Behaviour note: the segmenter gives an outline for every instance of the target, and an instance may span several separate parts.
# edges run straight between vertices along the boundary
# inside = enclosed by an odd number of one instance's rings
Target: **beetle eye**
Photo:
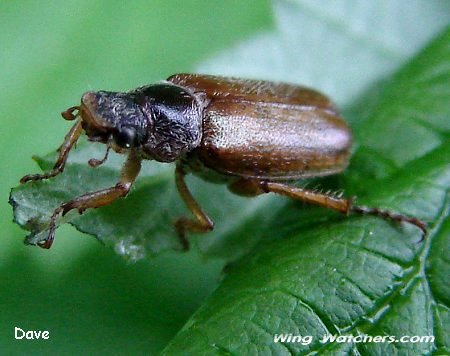
[[[135,145],[136,137],[136,131],[132,128],[127,127],[123,127],[117,131],[114,135],[114,140],[117,145],[123,148],[129,148]]]

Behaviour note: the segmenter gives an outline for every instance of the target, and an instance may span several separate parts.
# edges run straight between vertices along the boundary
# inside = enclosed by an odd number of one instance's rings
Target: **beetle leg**
[[[262,188],[259,180],[243,178],[241,178],[228,185],[228,189],[235,194],[246,197],[253,197],[262,194],[266,193]]]
[[[127,195],[139,172],[141,167],[141,159],[132,151],[129,155],[121,171],[120,181],[115,186],[82,195],[74,199],[61,204],[54,212],[50,220],[48,238],[39,246],[47,249],[51,246],[54,239],[56,224],[58,217],[66,215],[70,210],[77,209],[81,213],[90,208],[96,208],[110,204],[119,198]]]
[[[42,174],[33,174],[27,175],[21,178],[20,183],[24,183],[28,181],[33,181],[47,179],[53,177],[57,175],[63,171],[70,151],[78,139],[82,131],[81,120],[78,120],[75,124],[66,135],[63,144],[58,148],[59,155],[57,160],[52,170],[49,172]]]
[[[385,210],[377,208],[373,208],[364,206],[357,206],[355,205],[351,207],[351,212],[356,213],[362,215],[372,215],[380,217],[386,219],[398,222],[406,222],[415,226],[422,231],[422,237],[420,243],[424,238],[427,233],[427,228],[428,230],[427,224],[423,221],[417,218],[408,216]]]
[[[179,237],[184,249],[186,250],[190,247],[188,241],[186,238],[186,232],[192,232],[205,233],[211,231],[214,226],[213,222],[200,206],[190,193],[184,179],[185,173],[181,167],[177,165],[175,172],[176,185],[179,192],[188,209],[189,209],[194,216],[195,220],[184,217],[182,217],[175,222],[175,226]]]
[[[318,205],[330,209],[343,213],[348,215],[350,213],[352,204],[352,199],[340,198],[311,190],[290,186],[285,184],[267,181],[260,181],[259,183],[262,190],[267,193],[272,192],[282,195],[284,195],[296,200],[300,200],[310,204]]]
[[[314,204],[346,214],[354,213],[362,215],[373,215],[381,218],[398,222],[406,222],[414,225],[422,231],[422,239],[427,232],[427,227],[426,223],[416,218],[377,208],[373,208],[362,206],[353,205],[353,198],[347,199],[333,196],[322,193],[291,186],[279,183],[267,181],[259,181],[259,184],[262,190],[267,193],[272,192],[290,197],[290,198],[303,201],[307,203]]]

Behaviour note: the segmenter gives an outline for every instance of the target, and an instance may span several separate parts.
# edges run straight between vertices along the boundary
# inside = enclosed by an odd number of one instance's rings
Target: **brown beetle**
[[[52,171],[41,175],[27,175],[21,179],[21,183],[53,177],[63,171],[69,152],[83,131],[89,140],[106,144],[108,149],[103,160],[90,159],[90,166],[98,166],[106,160],[110,148],[119,153],[127,153],[127,159],[122,169],[119,182],[113,187],[85,194],[60,205],[51,217],[47,239],[38,245],[49,249],[53,241],[58,217],[76,208],[79,212],[110,204],[118,198],[126,196],[139,173],[142,159],[164,162],[177,162],[175,174],[176,184],[182,198],[195,219],[181,218],[175,224],[183,245],[188,248],[185,232],[206,232],[213,229],[213,222],[190,194],[184,180],[185,173],[191,172],[211,181],[226,183],[231,191],[239,195],[252,196],[272,192],[348,214],[352,212],[379,216],[386,219],[414,224],[426,234],[426,224],[419,219],[379,209],[353,205],[352,200],[287,185],[286,181],[311,177],[323,176],[340,172],[346,168],[350,156],[351,132],[329,99],[316,91],[303,87],[280,83],[194,74],[177,74],[160,83],[141,87],[126,93],[101,91],[84,93],[81,104],[70,108],[61,115],[68,120],[77,120],[59,150],[59,156]]]

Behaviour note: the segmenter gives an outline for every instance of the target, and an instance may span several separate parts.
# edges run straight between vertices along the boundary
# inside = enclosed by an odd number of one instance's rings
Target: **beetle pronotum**
[[[52,170],[46,174],[27,175],[21,179],[21,183],[54,177],[63,171],[69,153],[83,131],[89,140],[106,144],[106,155],[102,160],[90,159],[89,164],[94,167],[105,162],[110,149],[127,155],[118,183],[112,187],[85,194],[57,206],[50,220],[48,238],[38,245],[49,249],[53,241],[58,217],[74,209],[82,212],[87,209],[101,207],[127,195],[139,173],[142,160],[156,160],[162,162],[176,162],[175,178],[178,191],[194,218],[180,218],[175,225],[183,245],[187,248],[186,232],[207,232],[213,229],[213,223],[190,193],[183,178],[189,171],[208,180],[226,182],[230,190],[238,195],[251,196],[272,192],[344,213],[370,214],[394,221],[411,223],[426,233],[426,224],[419,219],[376,208],[354,205],[353,200],[291,186],[286,183],[291,180],[329,175],[343,171],[348,163],[352,139],[350,130],[328,98],[314,90],[289,84],[194,74],[176,74],[159,83],[138,88],[125,93],[101,91],[87,92],[82,96],[80,105],[72,107],[62,113],[63,119],[76,121],[59,149],[59,156]]]

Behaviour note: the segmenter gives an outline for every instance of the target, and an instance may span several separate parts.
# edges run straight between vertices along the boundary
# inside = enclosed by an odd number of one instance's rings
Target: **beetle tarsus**
[[[50,222],[48,228],[48,234],[46,239],[42,241],[38,242],[38,246],[44,249],[50,249],[53,243],[55,235],[55,233],[57,225],[57,220],[63,211],[63,206],[61,206],[56,209],[55,210],[50,219]]]
[[[108,146],[104,157],[101,160],[93,158],[88,161],[88,163],[91,167],[95,168],[99,166],[105,162],[108,158],[109,153],[110,149],[110,146]]]
[[[185,236],[187,232],[205,233],[213,230],[214,224],[208,215],[203,211],[201,207],[193,197],[188,188],[184,179],[185,173],[180,165],[177,165],[175,173],[176,186],[184,202],[193,215],[195,219],[191,219],[182,217],[176,221],[175,226],[182,245],[185,250],[189,247],[188,241]]]
[[[380,217],[386,220],[389,220],[401,223],[401,222],[405,222],[413,225],[420,229],[422,233],[421,239],[419,242],[423,241],[427,233],[428,228],[425,222],[417,218],[408,216],[377,208],[373,208],[364,206],[355,206],[357,205],[351,207],[350,211],[357,214],[364,215],[371,215],[375,216]]]
[[[21,184],[25,183],[29,181],[35,181],[47,179],[54,177],[59,174],[63,172],[69,153],[75,143],[78,139],[82,131],[81,121],[77,121],[75,124],[67,134],[63,143],[58,149],[59,155],[57,160],[52,170],[49,172],[42,174],[35,174],[27,175],[21,178],[20,182]]]
[[[190,247],[190,245],[189,241],[186,236],[186,224],[187,218],[182,217],[177,220],[174,224],[177,234],[177,236],[180,242],[183,251],[188,251]]]
[[[27,175],[23,177],[20,179],[20,183],[23,184],[29,181],[37,181],[51,178],[63,172],[64,168],[65,167],[56,167],[51,171],[47,173],[41,174],[33,174]]]

